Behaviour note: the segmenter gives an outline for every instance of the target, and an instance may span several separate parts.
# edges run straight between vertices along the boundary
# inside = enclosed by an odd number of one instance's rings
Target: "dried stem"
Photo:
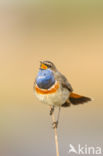
[[[58,141],[57,129],[55,125],[54,129],[55,139],[56,151],[57,156],[59,156],[59,152]],[[52,118],[53,124],[55,121],[54,112],[53,114],[52,112]],[[51,108],[51,107],[50,106],[50,108]]]

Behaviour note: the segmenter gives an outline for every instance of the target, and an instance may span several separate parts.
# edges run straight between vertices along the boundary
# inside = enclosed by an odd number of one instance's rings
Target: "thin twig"
[[[59,152],[58,141],[57,129],[55,125],[54,129],[55,139],[56,151],[57,156],[59,156]],[[52,118],[53,124],[55,122],[54,111],[52,114]]]

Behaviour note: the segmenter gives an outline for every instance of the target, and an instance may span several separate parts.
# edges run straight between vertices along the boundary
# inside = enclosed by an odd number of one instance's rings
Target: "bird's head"
[[[53,71],[57,71],[57,70],[54,64],[50,61],[40,61],[40,69],[44,70],[49,69]]]

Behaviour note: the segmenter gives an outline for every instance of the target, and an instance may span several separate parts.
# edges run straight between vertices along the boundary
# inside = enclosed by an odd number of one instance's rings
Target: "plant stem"
[[[55,125],[54,129],[55,139],[56,151],[57,156],[59,156],[59,152],[58,141],[57,129]],[[55,122],[54,111],[52,114],[52,118],[53,124]]]

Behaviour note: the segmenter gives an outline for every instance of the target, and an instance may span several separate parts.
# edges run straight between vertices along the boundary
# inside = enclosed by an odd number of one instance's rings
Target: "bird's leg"
[[[54,106],[50,107],[50,114],[51,116],[54,112]]]
[[[58,127],[59,117],[60,119],[60,114],[61,106],[59,106],[58,116],[57,117],[57,121],[53,122],[52,126],[53,124],[53,128],[57,128]]]

